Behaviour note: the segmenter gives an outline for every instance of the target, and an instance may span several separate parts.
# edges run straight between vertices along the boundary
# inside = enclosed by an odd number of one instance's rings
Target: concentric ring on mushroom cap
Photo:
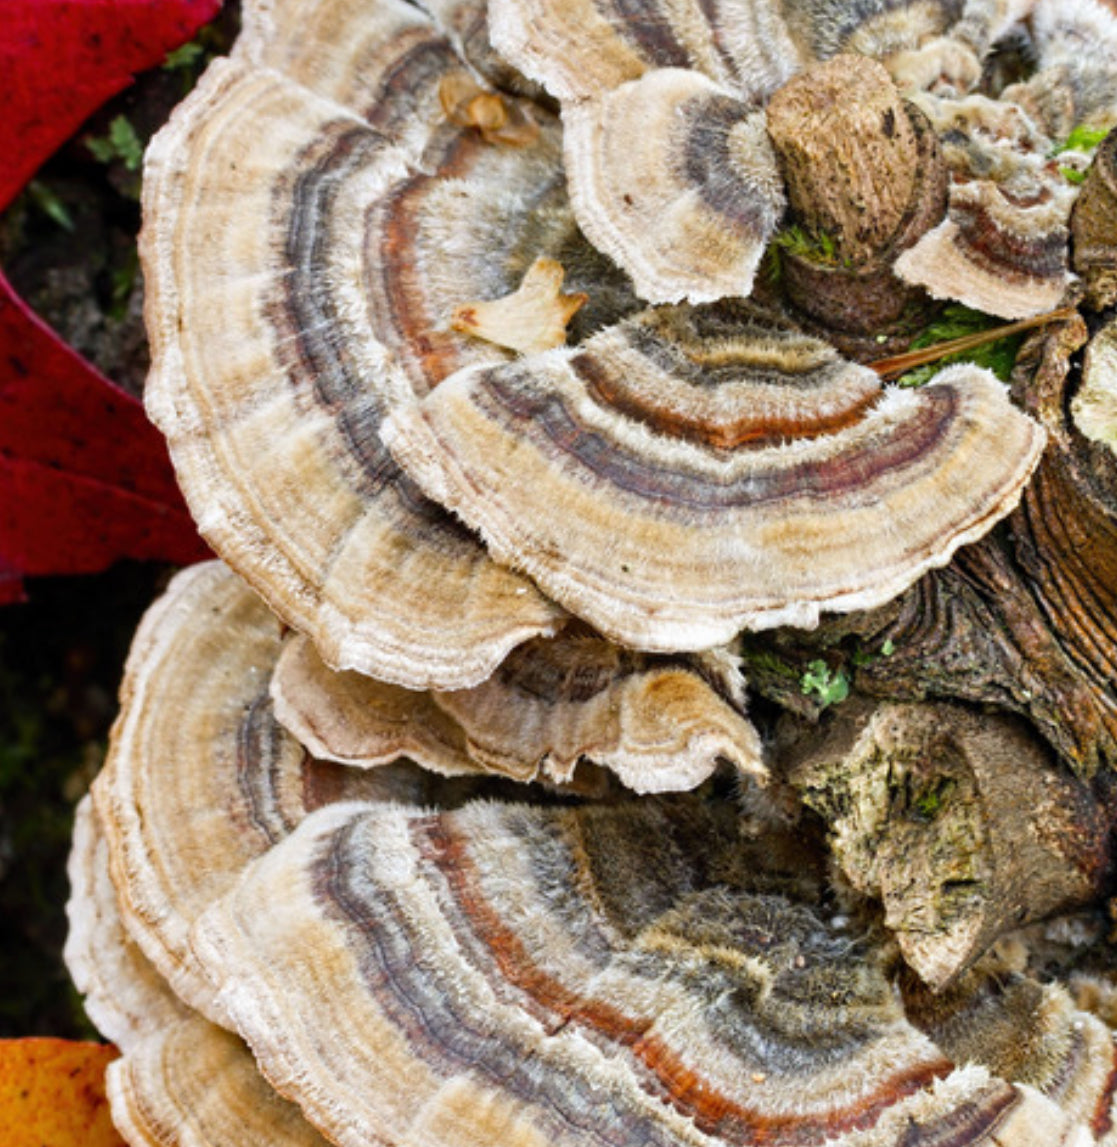
[[[873,372],[843,361],[825,344],[797,333],[755,326],[725,306],[706,310],[654,311],[601,332],[576,349],[547,352],[503,367],[463,369],[415,407],[396,411],[383,430],[395,458],[425,491],[480,531],[496,558],[528,573],[549,594],[614,641],[649,650],[699,649],[727,642],[741,628],[816,624],[821,610],[849,611],[881,605],[985,531],[1014,507],[1045,443],[1042,428],[1011,406],[1005,388],[987,371],[965,365],[948,368],[919,391],[879,390]]]
[[[466,687],[487,676],[509,649],[532,635],[552,632],[563,613],[522,578],[493,564],[477,541],[401,477],[379,440],[378,424],[391,403],[414,401],[409,362],[437,373],[467,362],[504,361],[506,352],[457,336],[392,324],[437,319],[440,305],[462,302],[463,282],[477,293],[476,267],[489,266],[498,280],[510,272],[491,245],[496,227],[481,227],[477,248],[455,214],[443,219],[426,252],[406,230],[366,229],[366,213],[423,177],[414,147],[395,145],[347,111],[273,72],[217,62],[148,150],[143,251],[154,364],[147,392],[149,412],[167,435],[181,484],[204,535],[290,625],[310,633],[329,662],[415,687]],[[529,191],[520,215],[531,227],[539,195],[560,169],[554,145],[504,151],[445,123],[426,155],[456,178],[459,207],[477,202],[482,176],[502,187],[502,206],[515,199],[516,172]],[[398,307],[368,309],[380,277],[394,278],[387,288]],[[520,235],[504,213],[503,251],[514,247]],[[454,252],[442,244],[447,227],[459,236]],[[415,224],[412,216],[401,210],[388,223]],[[555,232],[556,242],[568,242],[569,226]]]
[[[221,564],[213,561],[182,571],[142,621],[130,652],[121,691],[121,712],[113,730],[106,764],[94,785],[95,806],[107,840],[110,864],[125,929],[185,1003],[220,1023],[224,1018],[188,944],[188,929],[199,912],[230,886],[249,859],[267,849],[314,805],[347,796],[371,797],[381,792],[388,779],[309,760],[303,748],[280,728],[272,716],[267,687],[280,646],[280,624],[257,597]]]
[[[479,802],[442,815],[352,803],[320,810],[247,870],[237,888],[198,921],[193,942],[272,1085],[296,1098],[310,1120],[343,1147],[383,1142],[411,1147],[478,1147],[501,1143],[562,1147],[625,1142],[667,1147],[765,1143],[897,1147],[917,1124],[926,1142],[1001,1143],[1032,1147],[1091,1143],[1090,1134],[1037,1092],[1008,1085],[973,1065],[956,1071],[935,1045],[910,1025],[879,962],[822,918],[806,877],[790,877],[741,846],[731,823],[700,802],[676,801],[562,811]]]
[[[196,1015],[161,1027],[109,1067],[106,1088],[115,1124],[132,1147],[326,1147],[328,1143],[304,1118],[298,1106],[280,1097],[261,1076],[250,1051],[239,1038]]]
[[[85,796],[76,808],[72,845],[67,866],[71,892],[66,905],[68,932],[62,957],[83,1000],[84,1009],[99,1031],[126,1053],[146,1037],[159,1032],[190,1015],[190,1010],[170,989],[125,930],[110,873],[108,845],[90,796]]]
[[[1102,1143],[1112,1143],[1117,1109],[1117,1044],[1112,1031],[1100,1020],[1077,1006],[1062,983],[1041,983],[1011,966],[1010,962],[994,952],[953,987],[938,993],[905,978],[901,980],[906,1013],[910,1021],[930,1036],[956,1062],[981,1064],[998,1076],[1035,1087],[1077,1121],[1095,1131]],[[1011,941],[1003,946],[1010,951],[1019,945]]]
[[[721,760],[743,772],[764,776],[760,738],[731,693],[729,700],[710,685],[698,668],[680,659],[658,660],[624,651],[595,636],[570,632],[551,639],[531,640],[514,651],[489,680],[469,690],[425,693],[406,690],[354,673],[336,673],[323,664],[309,641],[297,635],[287,642],[272,680],[277,720],[318,756],[355,765],[375,765],[404,755],[445,776],[489,771],[522,782],[542,780],[566,785],[583,759],[613,771],[628,788],[641,793],[693,789],[712,774]],[[743,693],[744,681],[737,669],[738,693]]]

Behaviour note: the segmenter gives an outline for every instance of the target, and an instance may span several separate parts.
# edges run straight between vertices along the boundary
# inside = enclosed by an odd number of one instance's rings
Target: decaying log
[[[791,250],[785,253],[783,275],[788,296],[798,308],[833,332],[877,336],[884,326],[894,323],[925,293],[897,279],[891,271],[893,260],[940,220],[946,209],[947,177],[938,142],[923,112],[902,98],[883,65],[862,56],[842,55],[800,73],[774,94],[767,109],[767,126],[787,184],[791,222],[811,237],[828,242],[833,257],[819,260]]]
[[[1023,721],[1013,717],[978,712],[957,704],[878,704],[858,699],[836,708],[820,726],[786,720],[777,740],[780,771],[829,825],[835,866],[856,892],[882,900],[885,924],[894,932],[905,960],[933,990],[947,987],[1005,931],[1095,897],[1107,870],[1108,818],[1088,787],[1057,763]]]

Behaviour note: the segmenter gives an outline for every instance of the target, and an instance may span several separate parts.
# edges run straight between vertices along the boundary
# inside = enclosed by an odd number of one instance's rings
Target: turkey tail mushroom
[[[790,329],[763,325],[736,304],[703,309],[657,309],[607,329],[575,349],[560,349],[502,366],[461,370],[414,407],[397,410],[382,430],[395,459],[424,491],[479,531],[497,560],[526,573],[549,595],[614,641],[652,651],[696,650],[728,642],[740,628],[817,624],[820,612],[873,608],[902,591],[928,569],[945,564],[958,546],[979,537],[1014,507],[1043,447],[1043,432],[1010,405],[1002,385],[988,373],[970,366],[951,366],[919,391],[881,390],[873,372],[844,361],[826,344]]]
[[[658,659],[624,650],[596,636],[575,631],[529,642],[514,651],[487,682],[466,691],[415,693],[353,673],[337,674],[322,663],[309,642],[298,637],[286,644],[271,685],[279,721],[317,755],[355,765],[377,765],[404,755],[441,774],[494,773],[522,782],[538,780],[564,786],[573,781],[576,767],[584,760],[613,771],[625,786],[640,793],[690,789],[707,779],[722,760],[732,764],[741,775],[765,776],[760,738],[734,698],[721,696],[696,667],[680,659]],[[745,684],[738,672],[740,694]]]

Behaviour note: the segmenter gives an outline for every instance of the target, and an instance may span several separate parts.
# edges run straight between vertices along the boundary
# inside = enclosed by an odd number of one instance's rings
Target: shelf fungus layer
[[[570,251],[567,282],[576,291],[581,271],[595,279],[601,259],[579,239],[565,201],[555,127],[543,130],[529,147],[500,147],[433,110],[419,141],[393,139],[341,105],[315,95],[278,72],[227,60],[216,63],[148,152],[143,253],[154,364],[146,395],[150,413],[167,436],[181,484],[206,539],[264,596],[286,623],[311,635],[329,662],[413,687],[465,688],[485,678],[512,647],[531,636],[553,632],[563,614],[525,579],[493,563],[477,540],[402,477],[384,448],[378,428],[386,412],[465,364],[503,362],[509,352],[451,330],[449,318],[456,304],[510,293],[537,256]],[[604,321],[590,307],[582,322]]]
[[[71,891],[67,905],[68,933],[63,955],[67,968],[83,1000],[84,1009],[99,1031],[126,1053],[146,1037],[153,1035],[194,1014],[174,993],[125,930],[115,887],[111,881],[108,844],[89,795],[76,808],[72,845],[67,868]]]
[[[605,330],[575,349],[560,349],[504,366],[461,370],[415,407],[397,410],[383,431],[395,458],[425,491],[480,532],[497,559],[529,574],[546,593],[615,641],[647,650],[699,649],[727,642],[741,628],[816,624],[821,610],[847,611],[880,605],[987,530],[1014,507],[1043,447],[1043,431],[1013,408],[1002,385],[989,373],[967,365],[948,368],[920,391],[882,390],[872,372],[844,361],[828,345],[791,330],[753,324],[735,303],[706,309],[653,311]]]
[[[958,300],[974,308],[1009,319],[1026,318],[1057,307],[1072,281],[1069,247],[1071,212],[1079,190],[1048,158],[1055,144],[1017,105],[977,95],[957,99],[917,96],[918,107],[927,114],[940,137],[951,177],[947,217],[895,261],[900,278],[926,288],[934,297]]]
[[[664,1147],[734,1145],[899,1145],[913,1142],[1085,1147],[1091,1134],[1038,1091],[997,1078],[978,1065],[959,1067],[909,1022],[878,957],[826,918],[805,876],[781,876],[741,844],[732,822],[701,802],[678,798],[605,808],[547,809],[484,802],[443,814],[354,802],[312,813],[286,840],[248,867],[236,888],[197,923],[193,940],[229,1011],[272,1085],[298,1102],[311,1122],[342,1147],[463,1147],[500,1142],[535,1147],[640,1142]]]
[[[352,673],[338,674],[323,664],[310,643],[299,636],[287,643],[271,684],[278,720],[316,755],[354,765],[377,765],[405,755],[428,768],[447,775],[486,771],[521,781],[572,782],[578,762],[586,760],[613,771],[625,786],[640,793],[692,789],[711,775],[722,759],[741,772],[764,776],[760,738],[734,696],[721,696],[697,666],[680,659],[652,658],[627,651],[590,634],[574,632],[528,642],[513,652],[488,681],[467,691],[416,693]],[[738,672],[738,696],[745,685]]]
[[[280,1097],[259,1074],[250,1051],[239,1038],[195,1015],[161,1027],[112,1064],[107,1074],[107,1092],[114,1122],[131,1147],[244,1147],[249,1144],[271,1147],[329,1147],[328,1143],[304,1118],[298,1106]]]
[[[1106,1147],[1117,1141],[1117,1048],[1111,1028],[1074,1001],[1066,984],[1039,982],[1013,965],[1013,960],[994,952],[950,988],[935,994],[923,985],[905,981],[902,986],[907,1017],[957,1062],[979,1064],[996,1075],[1035,1087],[1093,1133]],[[1016,945],[1011,940],[1003,946],[1010,952]]]
[[[704,301],[748,294],[767,243],[776,231],[785,202],[779,167],[763,127],[763,105],[788,79],[842,53],[868,56],[884,64],[904,93],[945,86],[963,94],[981,81],[983,63],[993,45],[1034,5],[1028,0],[962,4],[935,3],[781,4],[758,0],[737,4],[664,3],[651,0],[638,8],[617,2],[559,4],[551,0],[492,0],[492,40],[501,53],[561,101],[566,134],[565,149],[572,199],[585,233],[631,275],[641,296],[651,302]],[[819,98],[814,130],[824,134],[841,103]],[[1059,37],[1044,31],[1040,56],[1054,71]],[[936,263],[956,251],[954,244],[930,244]],[[875,208],[872,194],[855,205],[870,216]],[[1101,83],[1080,77],[1079,86],[1093,90]],[[1059,254],[1066,269],[1066,227]],[[659,173],[649,181],[644,173],[653,166]],[[892,132],[885,119],[882,140]],[[857,102],[856,86],[847,97]]]
[[[96,808],[107,839],[111,870],[127,931],[169,984],[190,1006],[220,1022],[211,987],[189,950],[188,931],[197,913],[229,886],[249,859],[265,851],[312,807],[345,796],[371,797],[383,791],[388,779],[315,761],[273,719],[268,692],[270,672],[280,651],[280,625],[256,596],[218,562],[185,570],[144,618],[133,644],[122,685],[121,708],[106,763],[94,787]]]

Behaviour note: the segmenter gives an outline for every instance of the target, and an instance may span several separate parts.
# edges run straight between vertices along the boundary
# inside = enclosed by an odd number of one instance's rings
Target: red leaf
[[[130,83],[133,73],[160,64],[167,52],[189,40],[219,10],[221,0],[4,0],[0,22],[0,151],[0,210],[7,206],[45,159],[73,134],[95,109]]]
[[[21,599],[23,575],[96,572],[122,557],[188,563],[208,556],[178,492],[163,439],[146,418],[141,404],[108,380],[64,343],[27,308],[0,274],[0,603]]]

